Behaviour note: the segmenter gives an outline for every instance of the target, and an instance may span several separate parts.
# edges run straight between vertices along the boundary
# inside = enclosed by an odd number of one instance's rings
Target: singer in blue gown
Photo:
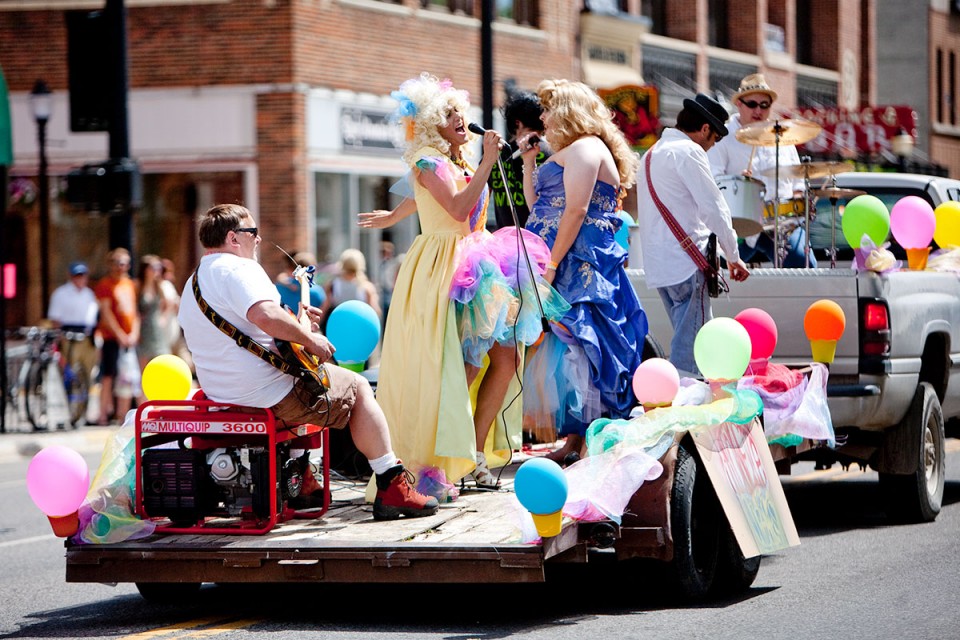
[[[632,388],[632,377],[640,361],[648,326],[646,316],[624,269],[627,252],[614,238],[623,221],[617,216],[619,196],[635,180],[637,160],[600,99],[587,86],[562,80],[547,80],[538,87],[547,139],[556,153],[540,167],[534,167],[536,143],[525,155],[525,190],[533,206],[525,228],[540,236],[551,249],[551,257],[556,266],[552,283],[571,307],[528,360],[525,376],[524,414],[526,427],[538,430],[551,425],[568,441],[550,457],[561,461],[569,452],[579,452],[586,429],[593,420],[601,417],[626,418],[636,403]]]

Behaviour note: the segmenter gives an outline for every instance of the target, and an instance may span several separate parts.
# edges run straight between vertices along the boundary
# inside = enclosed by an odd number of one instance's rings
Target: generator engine
[[[144,507],[150,517],[168,517],[174,524],[190,526],[207,517],[241,517],[248,513],[261,520],[270,517],[269,454],[263,446],[240,445],[201,450],[191,449],[147,449],[142,458]],[[277,463],[278,475],[277,498],[278,512],[282,510],[284,501],[298,496],[303,483],[299,461],[289,458],[289,453],[285,448],[279,450]]]

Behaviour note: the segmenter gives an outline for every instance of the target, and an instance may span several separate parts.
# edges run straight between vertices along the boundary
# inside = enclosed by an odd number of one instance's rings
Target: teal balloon
[[[752,346],[749,334],[744,326],[733,318],[719,317],[709,321],[702,326],[695,339],[694,348],[694,358],[703,377],[710,380],[736,380],[742,377],[750,361]]]
[[[619,230],[615,234],[615,240],[620,246],[626,250],[629,248],[629,227],[637,225],[630,214],[625,211],[621,210],[617,214],[622,223]]]
[[[847,203],[844,209],[841,221],[842,232],[849,245],[856,249],[861,247],[863,234],[868,235],[875,245],[879,247],[886,241],[890,228],[890,213],[885,204],[875,196],[866,194],[855,197]]]
[[[366,361],[378,344],[380,337],[380,320],[375,310],[367,303],[356,300],[350,300],[335,307],[328,319],[326,329],[327,337],[336,349],[334,356],[339,363],[361,363]]]
[[[568,484],[567,479],[560,466],[555,462],[546,458],[533,458],[520,465],[514,480],[514,487],[518,500],[531,513],[541,515],[551,514],[562,509],[568,494]]]

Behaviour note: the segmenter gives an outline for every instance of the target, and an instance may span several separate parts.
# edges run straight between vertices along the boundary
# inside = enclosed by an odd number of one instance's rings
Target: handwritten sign
[[[705,467],[745,558],[771,553],[799,544],[799,537],[783,492],[775,466],[758,420],[744,425],[726,422],[709,429],[691,432]]]

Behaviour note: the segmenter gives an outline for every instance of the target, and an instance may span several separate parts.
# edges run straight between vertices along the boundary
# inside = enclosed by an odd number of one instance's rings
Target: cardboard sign
[[[721,504],[745,558],[771,553],[799,544],[800,540],[759,421],[755,419],[750,423],[743,425],[730,422],[724,422],[710,429],[690,431]]]

